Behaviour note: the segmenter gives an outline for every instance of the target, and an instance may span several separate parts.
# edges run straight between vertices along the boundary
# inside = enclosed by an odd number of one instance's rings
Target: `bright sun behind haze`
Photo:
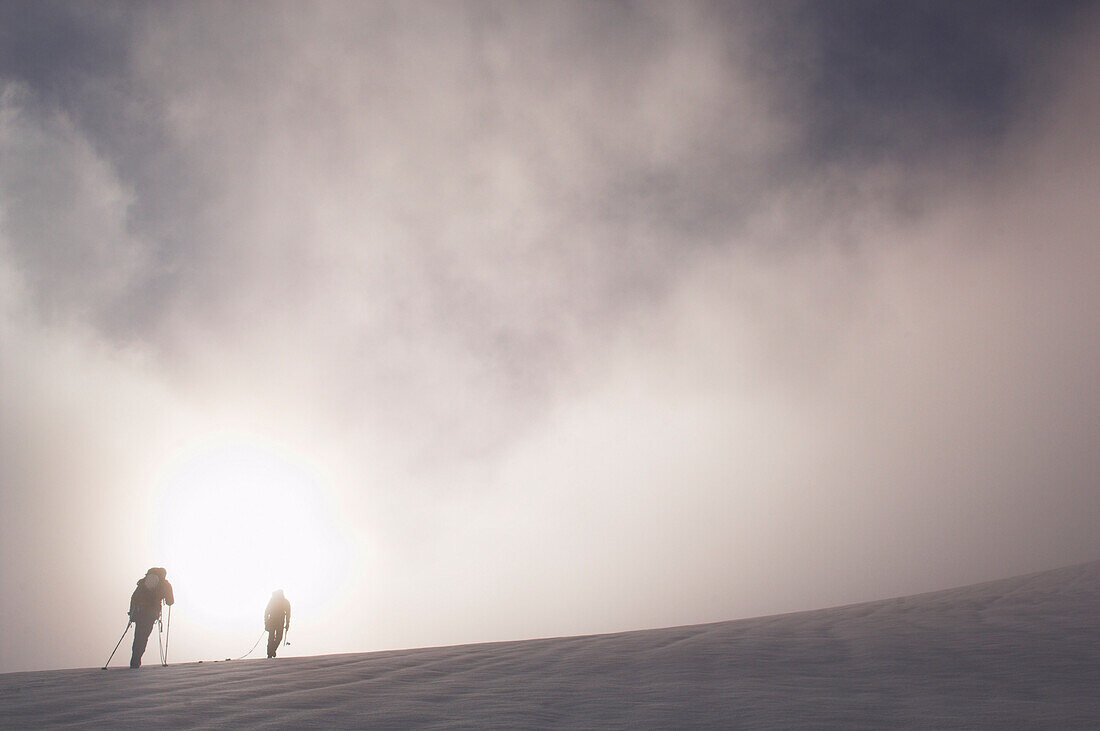
[[[165,471],[159,486],[157,523],[151,539],[150,559],[167,568],[176,593],[177,628],[188,628],[208,640],[223,640],[228,651],[263,629],[261,615],[273,590],[283,589],[295,608],[307,608],[314,620],[332,611],[339,600],[342,578],[346,576],[347,549],[321,480],[304,461],[248,439],[229,438],[204,442],[183,451]],[[206,644],[197,639],[189,644],[197,649]]]

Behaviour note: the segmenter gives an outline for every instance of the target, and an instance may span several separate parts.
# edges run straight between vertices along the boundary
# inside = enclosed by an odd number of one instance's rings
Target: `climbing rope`
[[[249,651],[237,659],[239,660],[247,657],[255,650],[259,643],[263,638],[264,634],[267,634],[265,629],[259,636],[256,642]]]

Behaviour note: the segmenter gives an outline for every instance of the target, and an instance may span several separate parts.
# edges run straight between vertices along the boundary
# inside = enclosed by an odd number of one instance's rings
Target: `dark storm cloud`
[[[30,91],[20,102],[36,114],[65,114],[126,182],[143,187],[143,195],[152,179],[148,171],[157,159],[159,113],[155,111],[152,94],[138,83],[131,66],[131,52],[144,5],[109,2],[70,3],[62,2],[25,2],[18,0],[0,5],[0,79],[8,83],[16,83]]]
[[[126,21],[125,9],[117,3],[90,2],[77,4],[45,0],[41,2],[15,0],[0,4],[0,67],[5,77],[19,79],[62,102],[72,102],[83,93],[83,88],[101,78],[117,78],[123,74],[128,53],[130,28]]]
[[[786,112],[802,121],[806,131],[801,155],[824,162],[847,158],[871,162],[891,159],[910,164],[937,161],[946,155],[981,156],[1003,141],[1004,134],[1020,116],[1031,113],[1027,106],[1050,100],[1049,53],[1065,33],[1084,17],[1090,2],[937,2],[887,3],[865,0],[843,0],[839,2],[768,5],[765,24],[763,62],[770,75],[791,85],[793,93],[781,102]]]
[[[125,287],[91,300],[88,285],[72,286],[84,259],[96,258],[79,235],[62,240],[52,235],[36,236],[18,220],[8,225],[9,245],[30,269],[44,315],[53,319],[79,313],[115,341],[126,342],[146,337],[161,317],[161,309],[170,293],[174,257],[182,238],[173,231],[188,214],[180,168],[171,158],[172,151],[161,133],[162,115],[157,96],[135,79],[130,57],[134,36],[144,12],[144,4],[39,2],[14,1],[0,4],[0,81],[9,91],[8,101],[28,125],[57,129],[57,125],[72,125],[71,136],[101,159],[110,176],[128,198],[124,210],[94,222],[93,226],[118,224],[130,236],[141,239],[143,266],[140,271],[122,264],[129,278]],[[65,218],[69,209],[83,205],[60,188],[39,191],[43,196],[34,204],[22,203],[15,218],[47,220]],[[58,171],[64,164],[64,153],[59,161],[39,160],[39,170],[24,171],[36,177],[49,177],[51,167],[60,175],[79,178],[79,171]],[[44,261],[53,261],[61,268],[57,275],[39,269]],[[97,271],[92,267],[82,279],[95,280]],[[110,250],[109,240],[98,245]],[[75,266],[67,275],[63,269]]]

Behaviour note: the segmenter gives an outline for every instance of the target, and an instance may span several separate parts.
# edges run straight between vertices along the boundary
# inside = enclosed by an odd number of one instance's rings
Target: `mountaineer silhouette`
[[[162,603],[169,605],[174,604],[174,593],[171,585],[166,579],[166,568],[154,567],[149,569],[145,576],[139,580],[130,600],[129,617],[134,626],[134,636],[130,668],[138,668],[141,664],[141,659],[146,649],[149,636],[154,623],[160,620]]]
[[[265,611],[265,629],[269,634],[267,648],[267,657],[273,659],[276,655],[276,651],[284,636],[284,630],[288,631],[291,613],[291,606],[281,589],[274,591]]]

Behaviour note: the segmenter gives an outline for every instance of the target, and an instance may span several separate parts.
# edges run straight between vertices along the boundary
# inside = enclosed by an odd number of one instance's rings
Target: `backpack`
[[[146,575],[137,581],[137,586],[132,597],[132,604],[147,607],[158,607],[163,597],[163,592],[161,585],[166,579],[166,569],[158,567],[150,568]]]

